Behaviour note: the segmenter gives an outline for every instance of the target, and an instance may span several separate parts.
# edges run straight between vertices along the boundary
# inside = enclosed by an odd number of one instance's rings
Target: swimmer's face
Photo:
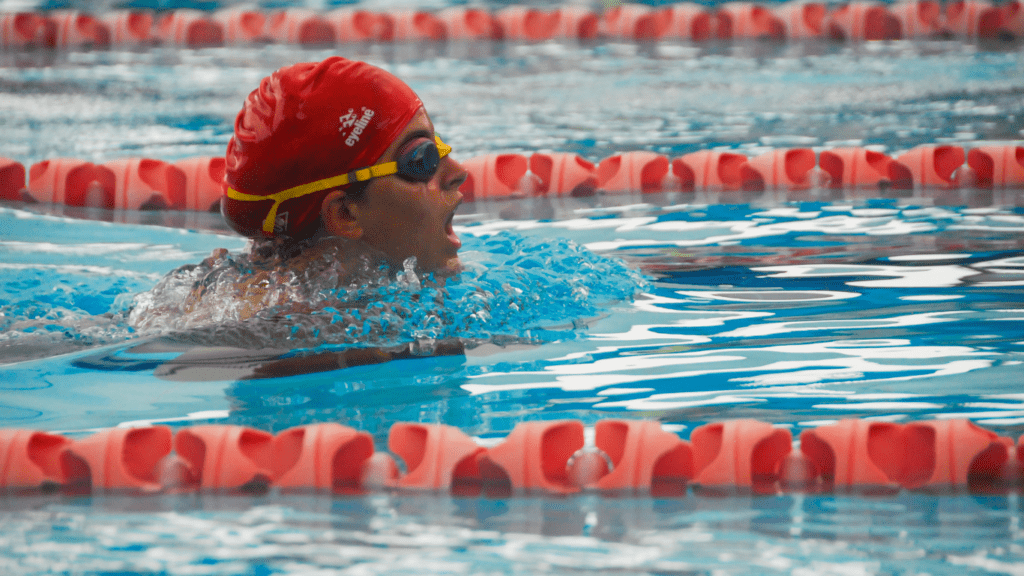
[[[461,247],[461,242],[453,230],[452,221],[456,210],[463,198],[458,189],[468,176],[462,166],[449,155],[441,159],[435,174],[426,182],[413,181],[396,174],[371,180],[363,194],[357,199],[346,200],[350,217],[358,229],[358,235],[344,234],[358,237],[371,246],[383,252],[393,266],[398,266],[409,257],[416,256],[419,270],[443,273],[452,273],[458,270],[458,251]],[[425,110],[421,109],[376,163],[391,162],[426,141],[434,141],[434,128]]]

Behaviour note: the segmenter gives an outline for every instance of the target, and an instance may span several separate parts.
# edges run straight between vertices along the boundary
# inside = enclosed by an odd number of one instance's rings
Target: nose
[[[468,173],[459,162],[458,162],[449,155],[441,159],[441,165],[439,169],[440,178],[441,178],[442,189],[446,191],[457,191],[468,178]]]

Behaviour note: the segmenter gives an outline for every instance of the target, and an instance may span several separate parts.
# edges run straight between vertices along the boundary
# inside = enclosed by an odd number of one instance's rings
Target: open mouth
[[[453,228],[453,221],[455,214],[455,210],[454,208],[446,220],[444,228],[445,234],[456,250],[461,249],[462,243]]]

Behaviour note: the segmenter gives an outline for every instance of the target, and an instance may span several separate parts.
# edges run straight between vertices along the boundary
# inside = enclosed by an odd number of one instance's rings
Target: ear
[[[325,231],[328,235],[342,237],[355,240],[361,238],[364,232],[352,210],[352,202],[341,190],[333,190],[324,197],[321,208],[321,217]]]

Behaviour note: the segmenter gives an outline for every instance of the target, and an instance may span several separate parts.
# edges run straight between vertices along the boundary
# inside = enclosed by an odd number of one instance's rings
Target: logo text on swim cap
[[[375,113],[366,107],[361,107],[361,117],[355,113],[354,109],[350,108],[348,112],[339,118],[340,124],[339,131],[344,136],[346,130],[351,129],[345,140],[345,144],[350,147],[355,145],[359,141],[359,137],[362,133]]]

